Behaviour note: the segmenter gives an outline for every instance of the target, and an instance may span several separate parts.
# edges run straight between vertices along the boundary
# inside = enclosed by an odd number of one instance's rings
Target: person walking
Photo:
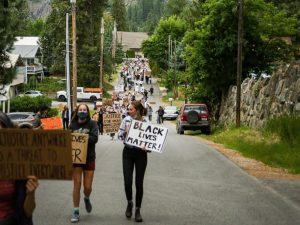
[[[45,105],[41,105],[39,109],[37,113],[36,112],[34,119],[35,117],[35,121],[33,123],[33,128],[36,129],[43,129],[43,126],[41,120],[42,118],[46,118],[47,116],[48,110],[49,112],[49,107]]]
[[[151,97],[153,95],[154,89],[152,85],[151,84],[150,90],[150,92],[149,90]]]
[[[69,121],[69,111],[67,105],[65,105],[63,110],[61,114],[62,117],[63,129],[68,129]]]
[[[88,140],[87,156],[86,160],[86,164],[73,164],[73,206],[74,206],[72,215],[71,222],[74,223],[78,222],[80,218],[79,207],[80,199],[81,183],[83,183],[84,202],[86,210],[89,214],[92,210],[92,205],[90,199],[90,195],[92,191],[92,186],[94,174],[96,153],[95,152],[95,145],[98,141],[98,128],[96,122],[91,119],[90,114],[89,107],[85,104],[79,104],[75,110],[74,114],[71,121],[69,128],[74,133],[84,133],[89,135]],[[83,182],[81,181],[83,176]]]
[[[148,113],[148,119],[151,123],[152,119],[153,109],[152,108],[149,104],[148,106],[148,111],[147,109]]]
[[[161,124],[162,123],[163,125],[163,120],[164,110],[162,106],[159,106],[159,108],[156,112],[158,113],[157,122],[159,124]]]
[[[124,184],[126,197],[128,202],[125,213],[126,216],[129,220],[132,216],[133,205],[132,192],[133,172],[135,167],[135,183],[136,187],[135,210],[135,222],[142,222],[143,220],[140,212],[143,195],[143,184],[147,163],[147,151],[144,149],[124,144],[123,154],[122,156],[123,168]],[[133,119],[145,122],[144,116],[147,114],[147,111],[140,102],[134,101],[129,105],[128,112],[129,116],[125,117],[122,121],[118,134],[118,138],[124,141],[127,135],[129,128],[130,124]]]
[[[27,180],[0,180],[0,224],[7,225],[33,225],[32,216],[34,211],[36,207],[35,196],[35,192],[39,185],[37,177],[31,175],[27,177]],[[4,113],[0,111],[0,129],[13,128],[15,127],[9,117]]]

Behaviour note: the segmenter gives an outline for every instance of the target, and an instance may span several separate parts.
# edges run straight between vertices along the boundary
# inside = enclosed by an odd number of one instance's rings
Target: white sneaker
[[[70,221],[72,222],[70,223],[75,223],[79,222],[80,214],[79,216],[79,211],[73,211],[72,216]]]

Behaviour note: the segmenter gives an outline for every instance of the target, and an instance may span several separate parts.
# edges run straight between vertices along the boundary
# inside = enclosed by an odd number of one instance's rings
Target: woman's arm
[[[98,129],[97,125],[95,121],[91,120],[90,123],[91,121],[91,130],[90,128],[88,143],[91,144],[96,144],[98,141]]]
[[[30,218],[31,217],[32,217],[33,212],[36,206],[35,197],[35,191],[39,185],[38,182],[37,178],[34,176],[28,176],[28,179],[26,185],[26,195],[24,203],[24,209],[26,217]]]

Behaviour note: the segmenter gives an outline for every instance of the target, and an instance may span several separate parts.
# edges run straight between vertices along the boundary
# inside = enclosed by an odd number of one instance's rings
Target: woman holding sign
[[[35,202],[35,191],[38,186],[38,179],[34,176],[28,176],[26,180],[0,180],[0,224],[17,225],[32,225],[32,215],[36,205]],[[0,129],[5,128],[13,128],[14,126],[8,116],[2,112],[0,112]]]
[[[88,142],[87,155],[86,164],[73,164],[73,185],[74,183],[73,192],[73,202],[74,206],[73,213],[71,218],[71,222],[74,223],[79,221],[79,214],[80,192],[81,188],[82,178],[83,176],[84,197],[84,201],[86,210],[89,214],[92,210],[92,206],[89,198],[92,190],[92,184],[94,175],[96,154],[95,153],[95,145],[98,140],[98,130],[96,122],[91,119],[89,109],[86,104],[79,104],[76,109],[69,127],[73,133],[83,133],[89,135]]]
[[[126,197],[128,202],[125,214],[128,219],[132,217],[132,210],[133,208],[132,193],[133,171],[135,167],[136,178],[135,182],[136,186],[136,197],[135,201],[136,205],[135,216],[135,222],[142,222],[143,220],[141,216],[140,211],[143,195],[143,187],[144,175],[146,170],[147,162],[147,151],[141,148],[135,147],[125,144],[123,151],[123,172],[125,189]],[[125,140],[132,120],[137,120],[145,122],[144,116],[147,114],[147,111],[141,103],[137,101],[133,101],[129,106],[128,111],[129,116],[125,117],[122,122],[118,135],[119,139]]]

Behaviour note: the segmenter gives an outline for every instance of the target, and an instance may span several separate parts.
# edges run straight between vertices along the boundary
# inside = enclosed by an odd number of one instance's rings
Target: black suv
[[[211,133],[211,128],[209,114],[207,107],[205,104],[184,104],[180,109],[179,114],[176,125],[177,133],[180,134],[184,134],[185,129],[186,130],[201,130],[202,133],[209,134]]]

